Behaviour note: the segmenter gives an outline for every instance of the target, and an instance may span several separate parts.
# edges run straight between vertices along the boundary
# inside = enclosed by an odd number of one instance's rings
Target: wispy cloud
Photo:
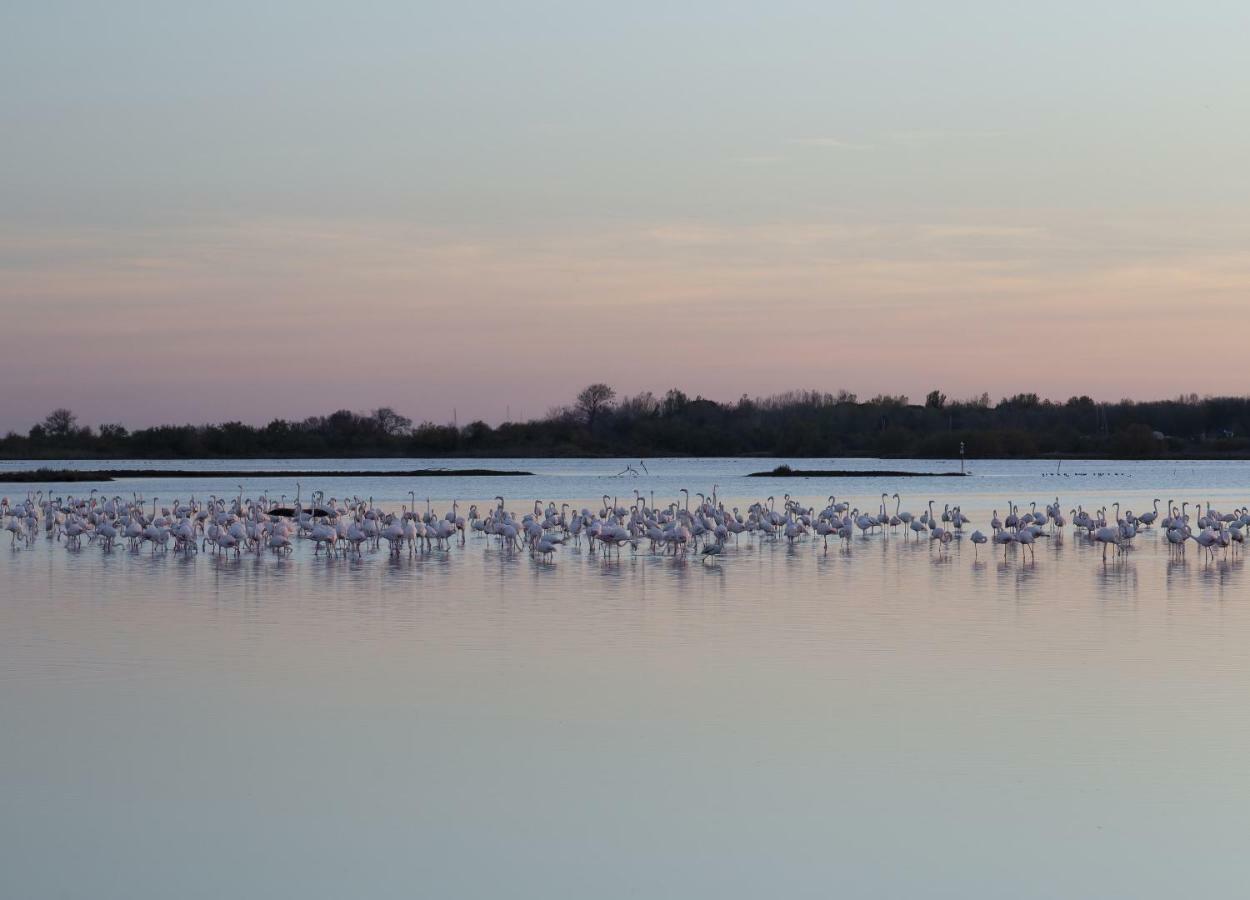
[[[893,143],[914,145],[944,142],[989,140],[1003,137],[1011,133],[1005,129],[904,129],[887,132],[885,138]]]
[[[791,138],[788,143],[799,146],[834,149],[871,149],[872,144],[847,140],[839,137],[822,136],[814,137]]]
[[[917,226],[922,236],[938,240],[947,239],[956,240],[960,239],[1001,238],[1037,239],[1046,236],[1046,229],[1038,226],[1026,226],[983,224],[934,224]]]

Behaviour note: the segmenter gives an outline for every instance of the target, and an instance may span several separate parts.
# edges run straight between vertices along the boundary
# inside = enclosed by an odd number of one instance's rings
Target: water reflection
[[[611,559],[566,545],[550,565],[476,538],[450,552],[327,559],[302,544],[291,557],[156,554],[50,544],[0,555],[0,758],[0,869],[13,896],[499,896],[676,896],[848,895],[853,896],[1231,896],[1250,874],[1237,845],[1250,822],[1250,770],[1243,749],[1250,735],[1250,609],[1243,556],[1172,558],[1158,532],[1140,535],[1132,552],[1115,558],[1071,534],[1038,542],[1035,563],[1018,551],[957,542],[944,551],[901,534],[832,544],[740,541],[714,562],[625,552]],[[972,493],[963,506],[983,528],[992,507]]]

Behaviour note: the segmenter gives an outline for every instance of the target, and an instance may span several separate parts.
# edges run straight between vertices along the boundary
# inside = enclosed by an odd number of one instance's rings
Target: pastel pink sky
[[[794,389],[999,397],[1022,391],[1113,399],[1246,391],[1240,367],[1250,335],[1250,84],[1243,65],[1250,6],[1216,2],[1195,10],[1153,0],[1009,6],[984,0],[855,4],[786,0],[770,4],[569,2],[430,4],[377,0],[359,5],[225,0],[208,8],[141,0],[117,8],[86,3],[12,4],[0,12],[0,30],[20,37],[0,60],[0,130],[0,430],[24,430],[60,405],[90,424],[264,420],[391,405],[418,421],[539,416],[596,380],[628,393],[674,387],[722,400]]]
[[[169,230],[5,235],[5,244],[33,261],[9,268],[0,296],[5,306],[5,426],[20,427],[67,402],[88,421],[163,422],[265,419],[390,404],[418,419],[482,418],[540,414],[590,381],[605,380],[623,391],[682,389],[724,399],[801,387],[909,394],[916,399],[935,386],[953,396],[1038,390],[1059,398],[1083,392],[1102,398],[1171,396],[1181,391],[1228,393],[1241,389],[1236,368],[1214,362],[1243,356],[1250,267],[1246,230],[1231,228],[1193,248],[1175,239],[1176,218],[1093,227],[1051,218],[920,224],[780,224],[734,227],[689,222],[527,238],[452,233],[381,222],[271,221]],[[62,260],[52,272],[41,261]]]

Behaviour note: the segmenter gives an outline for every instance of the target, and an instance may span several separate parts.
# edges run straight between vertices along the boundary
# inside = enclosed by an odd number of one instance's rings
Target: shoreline
[[[80,463],[122,461],[159,462],[190,461],[237,461],[398,460],[445,460],[451,462],[468,462],[487,459],[499,460],[654,459],[765,459],[814,460],[876,459],[883,461],[900,460],[959,461],[949,456],[898,455],[884,456],[784,456],[760,453],[717,455],[673,452],[581,453],[502,452],[461,455],[429,455],[365,454],[197,456],[140,455],[74,455],[58,454],[20,455],[0,455],[0,462],[25,462],[36,463],[47,461]],[[978,461],[1023,461],[1032,460],[1056,462],[1069,461],[1129,462],[1226,461],[1250,461],[1250,452],[1207,453],[1195,452],[1142,456],[1128,456],[1092,453],[1082,454],[1052,453],[1028,455],[980,455],[966,458],[969,464]]]

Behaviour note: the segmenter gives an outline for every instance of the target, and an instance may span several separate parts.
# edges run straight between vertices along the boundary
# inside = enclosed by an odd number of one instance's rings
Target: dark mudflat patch
[[[179,479],[212,478],[247,479],[305,478],[309,479],[328,478],[403,477],[407,478],[430,477],[495,477],[532,476],[533,472],[486,469],[441,469],[362,471],[259,470],[209,470],[110,469],[102,470],[40,468],[35,470],[0,472],[0,481],[24,483],[57,482],[107,482],[122,479],[151,479],[166,478]]]
[[[783,464],[771,471],[750,473],[747,477],[809,478],[818,477],[824,478],[887,477],[966,477],[967,473],[955,472],[927,472],[880,470],[809,470],[795,469]]]

